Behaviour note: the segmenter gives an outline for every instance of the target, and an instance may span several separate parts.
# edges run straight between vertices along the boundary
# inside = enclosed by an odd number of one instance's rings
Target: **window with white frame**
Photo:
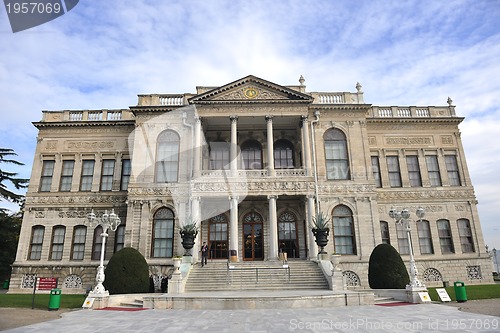
[[[422,182],[421,177],[420,168],[418,160],[418,156],[410,155],[408,155],[407,157],[406,155],[408,173],[410,185],[412,187],[418,187],[422,186]]]
[[[332,180],[341,180],[350,179],[349,164],[346,135],[339,129],[333,128],[326,131],[324,135],[324,144],[326,163],[327,179]]]
[[[180,140],[178,134],[170,130],[166,130],[159,135],[157,143],[157,148],[155,178],[157,183],[169,183],[178,181],[179,156]]]
[[[230,143],[223,141],[217,141],[213,142],[210,142],[210,159],[209,166],[210,170],[224,170],[229,169],[230,165]]]
[[[243,168],[246,170],[258,170],[262,169],[262,146],[258,141],[254,140],[246,140],[241,146],[241,153],[243,161]]]
[[[43,163],[42,167],[42,171],[40,183],[40,192],[49,192],[52,184],[52,180],[54,169],[55,161],[51,160],[44,160]]]
[[[93,237],[92,252],[91,259],[94,260],[99,260],[100,258],[103,243],[101,234],[103,233],[103,227],[99,225],[94,230]]]
[[[422,220],[416,223],[417,227],[420,251],[421,254],[433,254],[434,252],[430,227],[429,221],[425,220]]]
[[[82,170],[80,184],[80,191],[91,191],[93,178],[95,161],[93,160],[83,160],[82,165]]]
[[[121,224],[117,227],[117,229],[115,233],[115,239],[114,252],[118,252],[119,251],[124,247],[125,239],[125,225]]]
[[[79,225],[81,226],[75,226],[73,230],[73,237],[72,248],[71,259],[74,260],[83,260],[84,258],[85,246],[86,239],[87,227],[83,226]]]
[[[274,148],[274,168],[279,169],[294,168],[294,153],[293,144],[289,141],[284,139],[280,139],[275,142],[273,146]]]
[[[174,223],[174,215],[171,209],[165,208],[159,208],[154,215],[153,219],[152,250],[152,257],[157,258],[167,258],[173,256]]]
[[[381,188],[382,186],[382,181],[381,177],[380,168],[379,157],[377,156],[371,156],[371,158],[372,170],[375,181],[375,184],[377,188]]]
[[[100,186],[101,191],[110,191],[112,190],[113,178],[114,174],[115,160],[110,159],[106,159],[102,161],[101,186],[101,188]]]
[[[126,159],[122,160],[122,170],[121,175],[120,190],[125,191],[128,189],[129,181],[130,181],[131,169],[131,163],[130,159]]]
[[[384,244],[390,244],[390,239],[389,226],[388,222],[384,221],[380,221],[380,223],[382,242]]]
[[[461,245],[462,253],[468,253],[475,252],[475,251],[472,232],[470,223],[468,219],[458,219],[457,222],[460,240]]]
[[[45,227],[43,226],[36,226],[32,227],[32,232],[30,246],[29,256],[29,260],[39,260],[41,259],[41,255],[44,236]]]
[[[440,241],[440,245],[442,254],[444,254],[455,253],[450,224],[448,220],[447,220],[442,219],[437,221],[438,233]]]
[[[51,250],[50,259],[53,260],[60,260],[62,259],[64,244],[65,234],[66,228],[63,226],[54,226],[52,230],[52,239]]]
[[[439,167],[437,155],[429,155],[427,156],[426,157],[426,162],[427,166],[430,185],[435,187],[442,186],[442,184]]]
[[[386,157],[387,161],[387,164],[389,180],[389,183],[391,187],[402,187],[401,175],[400,170],[399,160],[398,156],[388,156]]]
[[[407,232],[402,223],[396,223],[396,229],[399,252],[401,255],[405,254],[405,255],[410,253],[409,248],[408,237]]]
[[[73,160],[64,160],[63,162],[61,174],[60,185],[60,189],[58,189],[62,192],[69,192],[71,189],[73,174],[74,167],[75,161]]]
[[[332,216],[333,216],[333,226],[334,240],[335,252],[339,254],[356,254],[355,234],[353,217],[352,212],[347,206],[343,205],[339,205],[334,208]]]
[[[452,186],[461,186],[461,181],[459,172],[458,167],[457,159],[455,155],[445,155],[445,162],[447,170],[449,185]]]

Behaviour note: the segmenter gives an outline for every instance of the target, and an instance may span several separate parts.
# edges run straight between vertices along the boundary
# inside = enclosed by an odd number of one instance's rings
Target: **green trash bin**
[[[464,282],[459,281],[455,281],[457,282],[454,282],[454,289],[456,297],[456,301],[459,302],[466,302],[467,300],[466,290]]]
[[[57,310],[60,308],[61,294],[61,289],[52,289],[50,292],[50,294],[48,308],[49,311]]]
[[[9,289],[9,280],[4,280],[3,285],[3,289]]]

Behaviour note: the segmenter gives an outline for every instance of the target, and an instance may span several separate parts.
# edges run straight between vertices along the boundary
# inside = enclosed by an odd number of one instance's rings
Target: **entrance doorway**
[[[264,256],[263,227],[263,220],[261,215],[254,212],[250,212],[244,216],[243,221],[243,260],[263,260]]]

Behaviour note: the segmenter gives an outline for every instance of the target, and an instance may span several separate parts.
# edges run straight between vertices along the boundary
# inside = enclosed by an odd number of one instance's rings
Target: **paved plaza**
[[[328,308],[294,309],[217,310],[151,310],[129,311],[97,310],[77,310],[65,313],[58,319],[9,330],[4,332],[34,333],[59,332],[71,333],[116,332],[124,333],[131,332],[261,332],[459,332],[500,332],[500,317],[463,312],[454,307],[438,304],[419,304],[415,305],[385,306],[374,305]]]

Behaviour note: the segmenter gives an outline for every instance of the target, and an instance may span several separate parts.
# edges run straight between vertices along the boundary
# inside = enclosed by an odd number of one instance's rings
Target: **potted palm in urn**
[[[315,237],[315,241],[320,249],[318,255],[325,255],[324,247],[328,244],[328,237],[330,229],[328,226],[329,219],[328,219],[327,215],[322,212],[318,212],[313,218],[311,225],[312,232]]]
[[[199,230],[198,226],[197,221],[192,219],[193,218],[188,218],[187,223],[182,226],[181,227],[179,231],[180,235],[182,239],[182,245],[185,250],[186,250],[185,255],[190,255],[190,250],[194,247],[195,241],[195,239],[197,235]]]

